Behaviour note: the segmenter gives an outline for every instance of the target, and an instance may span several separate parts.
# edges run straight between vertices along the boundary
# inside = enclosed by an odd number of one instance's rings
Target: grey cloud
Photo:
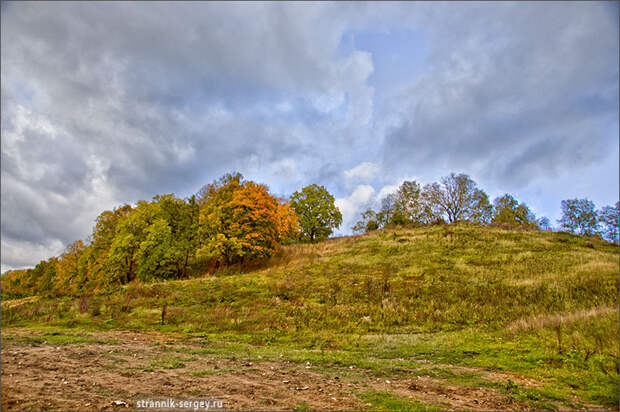
[[[277,190],[290,193],[306,174],[324,161],[322,151],[342,152],[347,145],[346,136],[358,134],[355,120],[368,115],[372,92],[365,83],[373,68],[368,56],[355,50],[343,55],[337,48],[346,23],[363,18],[365,6],[318,4],[301,6],[296,4],[136,3],[57,3],[13,3],[3,8],[2,41],[2,260],[4,267],[24,265],[24,247],[33,249],[31,264],[38,262],[42,250],[52,250],[89,234],[96,216],[104,209],[171,191],[186,196],[227,171],[238,170],[250,175],[279,177],[283,182]],[[349,119],[334,113],[347,95]],[[293,166],[289,159],[295,159],[298,176],[284,176]]]
[[[226,172],[235,170],[270,185],[278,193],[288,194],[308,183],[322,183],[342,199],[350,192],[342,173],[363,162],[383,162],[380,174],[369,184],[380,186],[413,174],[426,176],[448,167],[519,186],[541,174],[596,162],[605,152],[611,138],[601,138],[598,132],[618,122],[617,24],[604,4],[516,4],[360,3],[188,3],[6,2],[2,4],[2,227],[2,268],[31,264],[61,251],[65,244],[89,234],[96,216],[105,209],[168,192],[187,196]],[[386,30],[396,27],[417,28],[429,45],[428,65],[419,80],[388,88],[399,91],[383,106],[378,106],[369,80],[375,67],[371,53],[341,45],[343,34],[358,29]]]
[[[596,150],[610,144],[610,134],[601,132],[602,126],[617,128],[618,96],[618,22],[609,18],[610,9],[605,4],[583,3],[561,4],[529,3],[484,5],[484,10],[474,7],[455,7],[448,13],[434,14],[438,7],[432,7],[427,24],[434,40],[429,59],[436,68],[393,99],[387,110],[393,113],[391,127],[387,130],[384,158],[387,165],[402,163],[405,158],[424,168],[448,163],[452,168],[463,168],[497,181],[506,181],[515,187],[528,184],[537,174],[551,172],[560,164],[570,164],[574,167],[586,167],[607,154],[604,150]],[[580,125],[587,120],[591,127],[585,131]],[[583,156],[573,155],[573,151],[586,151]],[[502,159],[504,166],[498,166],[498,159]]]

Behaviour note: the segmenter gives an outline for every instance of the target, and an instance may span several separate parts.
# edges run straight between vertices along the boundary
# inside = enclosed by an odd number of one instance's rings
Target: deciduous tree
[[[331,235],[334,229],[339,227],[342,222],[342,216],[340,211],[335,205],[335,200],[325,187],[313,184],[303,188],[301,191],[296,191],[291,197],[291,206],[297,215],[301,231],[301,240],[306,241],[313,242],[324,239]]]
[[[494,201],[494,206],[493,223],[501,223],[513,226],[537,227],[535,215],[530,210],[525,203],[519,203],[513,196],[506,194],[501,197],[496,198]]]
[[[379,229],[379,222],[377,214],[373,209],[368,209],[361,214],[361,219],[351,228],[355,232],[367,232]]]
[[[620,223],[620,202],[616,202],[615,206],[606,206],[601,209],[598,213],[599,224],[600,223],[602,227],[602,234],[604,238],[610,241],[615,243],[619,243]]]
[[[54,288],[59,294],[74,294],[81,290],[83,285],[83,278],[85,270],[87,270],[81,257],[83,254],[86,246],[82,240],[78,240],[68,245],[64,252],[60,257],[57,264]]]
[[[570,199],[561,201],[562,216],[558,223],[560,223],[561,227],[575,233],[587,235],[592,235],[597,232],[598,224],[594,203],[585,198],[583,199]]]
[[[464,221],[471,221],[481,223],[487,223],[490,217],[491,207],[487,196],[468,175],[451,173],[450,175],[442,178],[440,183],[433,183],[425,186],[423,197],[426,203],[426,214],[433,218],[438,218],[442,215],[446,216],[449,222]]]
[[[539,229],[543,231],[548,231],[552,230],[551,224],[549,218],[545,216],[543,216],[536,221],[536,223]]]
[[[200,247],[198,253],[200,259],[212,260],[218,264],[230,264],[244,261],[246,259],[259,259],[271,256],[280,244],[297,231],[296,217],[287,203],[269,194],[267,187],[250,181],[244,181],[241,174],[226,176],[211,185],[207,185],[201,200],[199,224]]]
[[[426,223],[425,218],[425,205],[422,196],[421,186],[415,181],[404,181],[395,193],[388,195],[383,201],[381,213],[385,224],[399,225],[410,224],[421,224]]]

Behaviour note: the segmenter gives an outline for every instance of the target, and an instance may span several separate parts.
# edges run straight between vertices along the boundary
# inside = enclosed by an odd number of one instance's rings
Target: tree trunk
[[[182,277],[185,278],[187,274],[187,270],[189,255],[189,253],[186,253],[185,261],[184,263]]]

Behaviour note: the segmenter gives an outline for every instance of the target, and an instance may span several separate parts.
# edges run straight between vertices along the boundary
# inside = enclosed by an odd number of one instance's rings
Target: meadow
[[[138,386],[129,389],[122,379],[151,382],[166,378],[193,385],[194,389],[153,384],[148,394],[217,395],[228,399],[228,407],[238,409],[358,409],[375,410],[484,409],[618,409],[618,315],[619,247],[598,238],[556,232],[513,230],[460,223],[414,228],[383,229],[361,235],[330,239],[317,243],[285,246],[262,267],[244,268],[234,265],[202,277],[153,283],[134,281],[111,292],[73,297],[40,297],[2,301],[2,409],[60,409],[64,408],[99,409],[120,398],[129,404],[137,395],[145,395]],[[86,380],[105,376],[88,405],[77,398],[77,388],[70,379],[50,406],[44,403],[50,372],[36,367],[56,355],[77,362],[86,351],[101,361]],[[23,382],[43,382],[35,395],[23,393]],[[257,385],[250,396],[242,383],[243,379]],[[18,368],[20,352],[25,358]]]

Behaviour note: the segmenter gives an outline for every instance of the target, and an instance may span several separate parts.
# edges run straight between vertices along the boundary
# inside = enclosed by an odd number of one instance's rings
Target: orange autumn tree
[[[243,176],[237,173],[228,175],[201,190],[202,196],[198,201],[201,206],[199,223],[200,247],[197,254],[199,258],[215,262],[216,266],[223,264],[231,264],[270,257],[283,241],[291,238],[298,230],[296,216],[288,204],[270,194],[266,186],[250,181],[244,181]]]

